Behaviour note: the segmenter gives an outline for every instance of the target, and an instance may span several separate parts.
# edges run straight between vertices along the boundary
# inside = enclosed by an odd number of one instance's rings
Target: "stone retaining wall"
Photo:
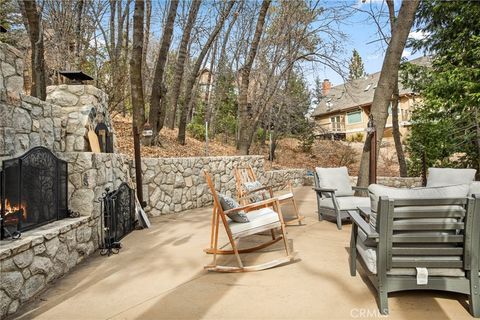
[[[263,156],[230,156],[226,157],[202,157],[180,158],[142,158],[143,188],[144,199],[147,203],[146,211],[151,217],[210,205],[212,200],[211,195],[203,175],[205,169],[211,174],[214,181],[216,190],[229,196],[236,196],[234,169],[237,165],[241,165],[247,163],[251,165],[256,173],[259,180],[266,185],[276,185],[291,181],[294,186],[302,186],[306,170],[301,169],[265,171],[264,166],[265,162]],[[132,164],[132,176],[134,176],[134,169]]]
[[[20,240],[2,240],[0,248],[0,318],[15,313],[20,305],[32,299],[44,290],[48,284],[62,276],[92,253],[99,247],[100,235],[99,220],[91,217],[82,217],[80,218],[67,218],[30,231],[24,232]]]

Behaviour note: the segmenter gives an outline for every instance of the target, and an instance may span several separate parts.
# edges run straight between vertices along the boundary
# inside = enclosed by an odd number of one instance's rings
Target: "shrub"
[[[194,138],[201,141],[205,140],[205,126],[201,124],[193,122],[189,124],[188,123],[187,130],[192,136]]]

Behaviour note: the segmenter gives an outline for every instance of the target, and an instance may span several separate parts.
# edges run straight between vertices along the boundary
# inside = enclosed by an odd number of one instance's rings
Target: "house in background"
[[[322,91],[323,97],[314,111],[312,115],[319,128],[317,135],[325,139],[350,140],[363,141],[366,136],[366,130],[375,90],[381,73],[379,72],[332,87],[330,82],[327,78],[323,82]],[[416,101],[418,102],[420,97],[408,88],[405,88],[399,81],[399,91],[400,97],[398,109],[399,125],[401,134],[403,139],[408,131],[410,125],[411,113]],[[393,139],[392,132],[392,126],[391,107],[390,107],[384,135],[384,139]],[[408,62],[420,65],[429,65],[431,60],[427,57],[421,57]]]

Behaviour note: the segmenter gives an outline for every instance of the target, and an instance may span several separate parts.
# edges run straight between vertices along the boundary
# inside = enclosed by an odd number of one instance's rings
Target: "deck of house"
[[[339,232],[334,223],[317,220],[315,193],[308,186],[295,190],[301,213],[306,216],[303,226],[291,226],[287,229],[291,247],[298,252],[298,259],[293,263],[265,271],[236,274],[207,273],[202,268],[212,260],[202,251],[209,243],[211,208],[203,208],[154,219],[152,228],[133,232],[122,241],[123,248],[119,254],[107,257],[97,254],[78,266],[69,274],[56,282],[35,301],[22,307],[16,315],[21,319],[230,319],[318,319],[381,318],[377,308],[375,292],[361,268],[356,277],[351,277],[348,268],[348,249],[351,225],[347,225]],[[388,319],[471,319],[467,306],[467,297],[459,294],[430,291],[391,293],[389,300],[390,312]],[[246,262],[256,262],[283,254],[281,242],[267,249],[266,253],[245,255]],[[230,257],[222,257],[223,260],[231,260],[232,266],[236,262]]]

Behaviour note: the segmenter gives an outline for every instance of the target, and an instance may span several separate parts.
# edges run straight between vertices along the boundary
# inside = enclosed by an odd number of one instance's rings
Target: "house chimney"
[[[324,79],[322,85],[322,95],[325,96],[328,94],[331,88],[331,81],[330,83],[329,79]]]

